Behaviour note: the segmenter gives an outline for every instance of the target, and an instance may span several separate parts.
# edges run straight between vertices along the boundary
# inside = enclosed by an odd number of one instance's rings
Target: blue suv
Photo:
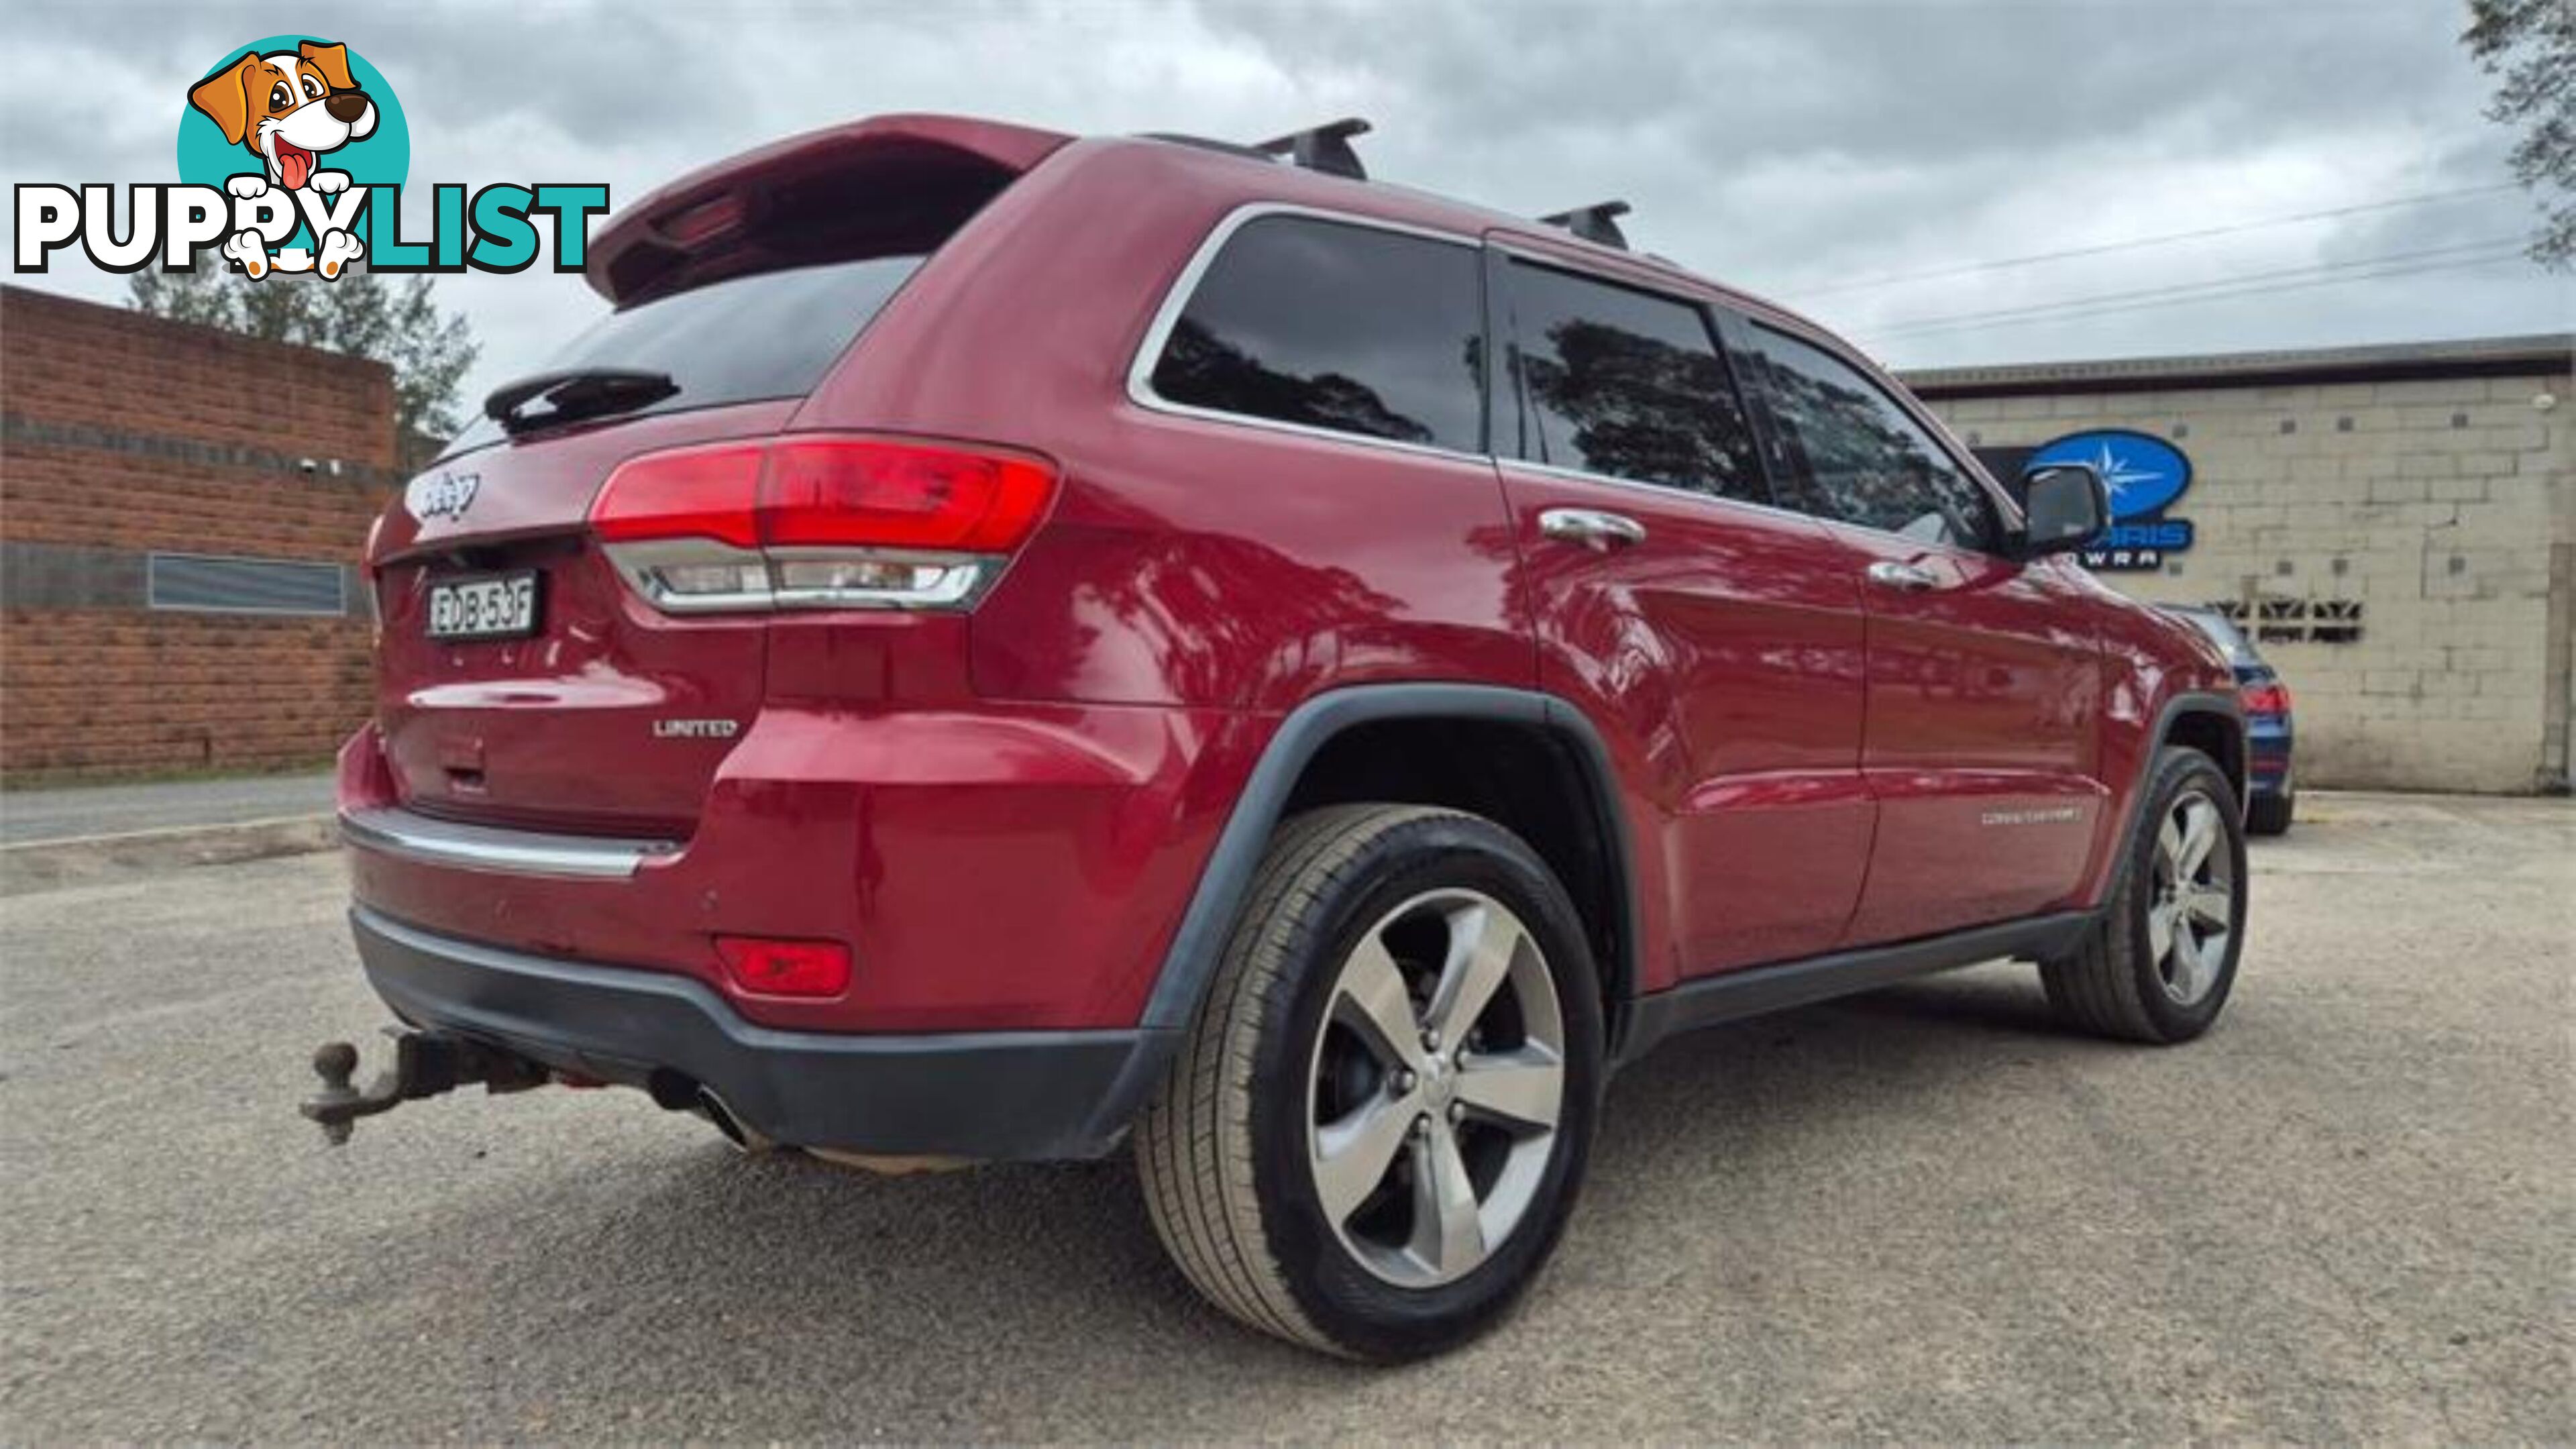
[[[2237,679],[2247,734],[2249,785],[2246,806],[2246,827],[2249,834],[2276,836],[2285,833],[2293,820],[2295,788],[2292,760],[2294,734],[2290,693],[2275,669],[2260,656],[2252,641],[2229,616],[2213,608],[2173,606],[2164,610],[2198,627],[2224,651]]]

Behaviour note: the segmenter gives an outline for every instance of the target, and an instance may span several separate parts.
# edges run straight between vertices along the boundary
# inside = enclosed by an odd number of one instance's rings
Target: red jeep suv
[[[2192,628],[2114,595],[2068,558],[2107,514],[2092,473],[2047,471],[2019,508],[1900,386],[1813,323],[1625,247],[1610,203],[1535,222],[1365,180],[1342,123],[1253,148],[1181,137],[1079,138],[982,121],[897,115],[794,138],[684,177],[616,216],[592,242],[586,279],[614,308],[411,484],[367,546],[381,629],[378,707],[339,763],[358,955],[402,1031],[391,1070],[353,1088],[354,1051],[327,1046],[310,1114],[327,1128],[462,1084],[624,1083],[735,1138],[876,1165],[1098,1157],[1131,1140],[1153,1222],[1190,1281],[1249,1326],[1366,1360],[1433,1353],[1494,1322],[1547,1259],[1570,1215],[1611,1072],[1673,1033],[2000,956],[2034,960],[2062,1013],[2093,1032],[2159,1044],[2196,1037],[2228,998],[2245,926],[2242,723],[2228,663]]]

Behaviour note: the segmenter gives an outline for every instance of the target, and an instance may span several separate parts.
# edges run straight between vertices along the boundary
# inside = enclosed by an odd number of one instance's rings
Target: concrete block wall
[[[2354,643],[2262,643],[2295,695],[2301,779],[2315,785],[2499,792],[2565,787],[2570,689],[2571,430],[2576,430],[2576,380],[2564,365],[2524,375],[1933,399],[1930,404],[1972,446],[2029,446],[2085,428],[2123,427],[2173,440],[2194,462],[2194,483],[2167,514],[2194,522],[2196,543],[2154,572],[2105,572],[2104,579],[2134,596],[2161,602],[2253,601],[2261,596],[2362,601],[2363,632]]]
[[[370,618],[357,579],[346,579],[340,616],[269,616],[151,609],[145,590],[146,558],[155,551],[336,564],[353,573],[369,522],[398,493],[391,372],[385,365],[17,288],[0,288],[0,776],[60,778],[278,766],[322,761],[370,710]]]

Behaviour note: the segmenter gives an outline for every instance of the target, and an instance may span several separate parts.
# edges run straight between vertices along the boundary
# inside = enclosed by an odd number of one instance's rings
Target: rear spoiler
[[[718,162],[662,187],[614,215],[590,241],[585,277],[592,289],[617,306],[630,305],[732,276],[824,261],[933,249],[987,201],[1073,137],[1064,134],[962,118],[897,114],[807,133]]]

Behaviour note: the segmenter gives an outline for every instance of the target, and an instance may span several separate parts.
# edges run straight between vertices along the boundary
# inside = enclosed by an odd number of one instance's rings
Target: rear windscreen
[[[587,367],[627,368],[667,373],[678,387],[675,394],[623,417],[805,395],[925,258],[907,254],[737,276],[605,316],[534,372]],[[502,439],[496,423],[480,418],[448,450],[456,453]]]

